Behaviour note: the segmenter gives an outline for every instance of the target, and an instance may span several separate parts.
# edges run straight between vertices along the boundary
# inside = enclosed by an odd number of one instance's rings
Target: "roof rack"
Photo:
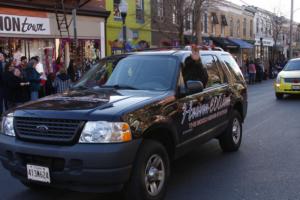
[[[172,50],[176,51],[183,50],[191,51],[192,49],[192,45],[189,45],[185,46],[171,46],[163,47],[151,48],[141,49],[137,49],[130,52],[137,52],[154,51],[165,51]],[[197,45],[197,46],[200,50],[215,51],[224,51],[221,47],[217,47],[213,45],[212,46],[204,45]]]

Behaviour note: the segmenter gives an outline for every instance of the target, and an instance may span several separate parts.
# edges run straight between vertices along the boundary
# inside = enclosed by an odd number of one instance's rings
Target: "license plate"
[[[50,183],[50,175],[49,168],[47,167],[38,166],[34,165],[27,164],[27,176],[28,180],[31,180],[46,183]]]
[[[292,86],[292,89],[295,90],[300,90],[300,85],[296,85]]]

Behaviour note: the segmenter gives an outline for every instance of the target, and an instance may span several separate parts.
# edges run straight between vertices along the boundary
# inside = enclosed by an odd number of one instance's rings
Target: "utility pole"
[[[293,42],[293,37],[292,39],[293,33],[292,34],[293,30],[293,24],[294,8],[294,0],[291,0],[291,11],[290,26],[290,36],[289,51],[289,59],[292,59],[293,55],[293,51],[292,47],[293,48],[292,46]]]

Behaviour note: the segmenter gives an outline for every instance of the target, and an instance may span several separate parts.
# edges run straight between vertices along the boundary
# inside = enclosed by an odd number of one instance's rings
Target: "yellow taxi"
[[[282,99],[284,96],[284,94],[300,94],[300,58],[296,58],[298,59],[293,59],[288,62],[284,68],[278,75],[275,84],[275,94],[277,99]]]

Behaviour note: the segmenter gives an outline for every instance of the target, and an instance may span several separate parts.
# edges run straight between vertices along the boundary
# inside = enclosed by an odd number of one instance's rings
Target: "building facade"
[[[128,12],[126,18],[126,35],[127,41],[125,46],[127,51],[137,50],[147,48],[151,45],[151,17],[150,0],[127,0],[128,6]],[[119,8],[120,0],[106,0],[106,9],[112,12],[107,22],[107,54],[109,55],[123,52],[123,40],[122,21],[121,14]]]
[[[151,12],[152,42],[152,46],[155,47],[172,46],[176,46],[179,44],[178,35],[178,31],[176,27],[175,18],[170,12],[175,10],[173,9],[168,0],[151,0]]]
[[[57,57],[62,57],[66,67],[72,58],[77,62],[83,62],[84,58],[89,60],[105,56],[106,40],[105,29],[106,18],[109,16],[109,12],[104,9],[105,5],[95,0],[89,1],[83,4],[83,1],[64,1],[63,5],[56,1],[36,0],[29,1],[21,0],[16,1],[12,0],[0,1],[0,50],[8,55],[20,54],[28,57],[39,56],[48,72],[52,72],[53,68],[52,64]],[[73,44],[75,43],[74,36],[74,21],[71,14],[73,8],[77,7],[76,25],[77,31],[77,49]],[[62,18],[66,19],[64,22]],[[61,27],[65,25],[64,29]],[[82,63],[76,63],[79,65]]]

